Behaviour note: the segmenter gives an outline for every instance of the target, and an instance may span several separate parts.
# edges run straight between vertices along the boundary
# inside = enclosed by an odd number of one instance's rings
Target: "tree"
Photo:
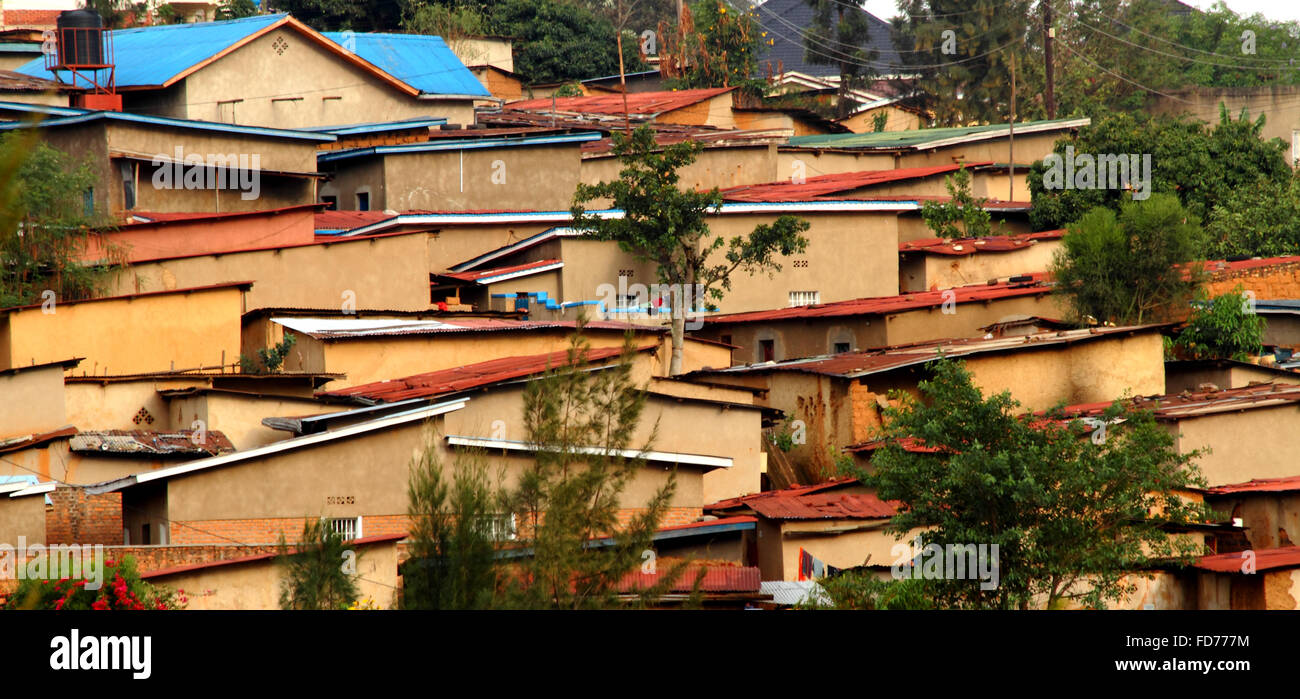
[[[111,228],[111,219],[101,210],[94,208],[90,194],[97,181],[87,159],[77,163],[65,154],[37,140],[35,129],[0,135],[0,307],[38,303],[52,299],[71,300],[91,297],[101,288],[100,281],[107,266],[85,264],[80,260],[93,231]],[[110,258],[119,256],[121,251],[109,246]]]
[[[708,192],[680,190],[678,170],[694,162],[703,146],[691,140],[659,147],[649,126],[640,126],[630,134],[614,133],[612,150],[624,166],[617,181],[578,185],[572,210],[573,226],[597,240],[616,241],[624,252],[657,265],[659,281],[669,287],[673,350],[669,373],[680,374],[686,315],[699,311],[699,304],[722,299],[736,271],[773,273],[782,269],[776,259],[804,251],[809,241],[800,234],[809,228],[808,222],[785,214],[770,224],[760,224],[746,237],[735,236],[729,241],[711,235],[705,216],[721,209],[722,200],[717,187]],[[606,219],[585,211],[583,204],[602,199],[612,200],[614,207],[623,211],[623,217]],[[709,258],[725,246],[724,261],[715,263]]]
[[[966,237],[981,237],[989,235],[991,231],[991,216],[985,207],[987,199],[973,197],[970,188],[971,176],[963,166],[953,175],[945,178],[945,185],[951,200],[943,202],[924,201],[921,212],[923,219],[937,237],[956,239]]]
[[[1285,157],[1286,145],[1278,139],[1262,140],[1263,116],[1251,122],[1245,111],[1235,120],[1222,108],[1219,123],[1214,127],[1183,117],[1144,117],[1118,113],[1095,120],[1092,125],[1082,128],[1074,138],[1058,140],[1054,148],[1055,156],[1068,160],[1067,148],[1080,155],[1150,155],[1150,167],[1140,165],[1147,183],[1130,172],[1130,182],[1153,193],[1175,193],[1197,221],[1239,190],[1287,180],[1292,174]],[[1046,178],[1052,165],[1045,160],[1034,163],[1027,177],[1032,196],[1031,224],[1037,231],[1058,228],[1072,222],[1097,205],[1118,211],[1127,194],[1123,188],[1104,186],[1100,175],[1090,187],[1066,189],[1067,183],[1054,184]],[[1057,172],[1070,173],[1061,166],[1056,167]]]
[[[421,3],[412,6],[402,24],[404,30],[412,33],[437,36],[442,38],[454,52],[460,53],[460,46],[466,38],[483,36],[490,33],[488,28],[489,18],[475,5],[439,3]]]
[[[452,473],[447,474],[438,447],[431,441],[412,468],[409,487],[411,530],[410,560],[403,569],[402,607],[408,609],[487,609],[501,604],[499,584],[503,575],[497,560],[497,546],[503,532],[501,514],[508,512],[505,493],[499,485],[491,482],[481,454],[458,455]]]
[[[878,50],[869,47],[871,40],[871,16],[861,8],[839,0],[804,0],[813,10],[812,23],[804,33],[805,60],[816,65],[830,65],[838,68],[840,79],[836,104],[837,116],[841,118],[849,116],[856,104],[849,96],[852,90],[864,87],[876,75],[870,64],[878,58]]]
[[[252,16],[258,14],[257,4],[256,6],[252,0],[223,0],[216,10],[216,19],[221,20],[235,19]]]
[[[1281,180],[1261,179],[1255,185],[1232,189],[1208,214],[1205,227],[1208,242],[1207,257],[1213,259],[1240,257],[1270,257],[1300,254],[1300,174],[1294,174]]]
[[[1030,15],[1031,0],[900,0],[899,9],[902,16],[894,21],[895,41],[902,63],[897,72],[917,74],[920,98],[911,101],[916,106],[933,112],[937,123],[947,126],[964,126],[975,123],[1005,123],[1010,115],[1010,61],[1033,31]],[[1033,60],[1023,56],[1017,63],[1017,80],[1023,84],[1026,69],[1033,70]],[[1032,91],[1024,90],[1022,94],[1033,95]]]
[[[622,525],[619,518],[628,485],[645,465],[643,455],[651,449],[657,429],[652,428],[647,439],[639,445],[635,441],[647,396],[632,380],[635,347],[631,333],[626,339],[620,362],[594,372],[585,360],[589,345],[583,337],[580,330],[572,337],[566,363],[527,385],[523,398],[523,419],[528,442],[536,448],[533,462],[525,469],[509,499],[518,524],[519,546],[533,552],[512,570],[507,599],[511,607],[572,609],[619,606],[618,583],[639,568],[676,491],[675,473],[645,501],[634,503],[640,510]],[[681,572],[680,565],[664,572],[659,583],[641,594],[643,602],[663,592]],[[591,545],[599,538],[608,538],[608,546]]]
[[[719,0],[698,0],[685,11],[679,35],[664,32],[665,55],[664,72],[670,77],[669,86],[676,89],[739,87],[749,95],[761,96],[765,86],[764,81],[753,77],[757,72],[757,60],[763,33],[753,10],[738,10]]]
[[[971,580],[925,578],[925,594],[941,608],[1025,608],[1038,603],[1053,609],[1069,599],[1096,608],[1119,599],[1134,588],[1124,577],[1163,561],[1188,563],[1201,547],[1186,537],[1171,537],[1170,531],[1206,521],[1208,513],[1202,505],[1182,499],[1181,492],[1205,484],[1194,462],[1199,453],[1178,454],[1172,437],[1148,412],[1131,410],[1118,400],[1099,419],[1105,430],[1099,438],[1079,420],[1066,421],[1059,407],[1045,415],[1022,415],[1007,391],[985,399],[962,362],[943,359],[931,364],[933,378],[919,383],[919,400],[901,394],[902,406],[889,409],[880,437],[885,442],[872,459],[873,474],[857,473],[883,499],[901,501],[889,529],[901,538],[923,529],[924,541],[937,545],[997,545],[998,584],[990,590]],[[920,444],[928,450],[906,449],[903,444]]]
[[[504,0],[491,6],[492,33],[513,37],[515,70],[535,83],[553,83],[619,74],[619,57],[617,42],[619,31],[611,21],[593,14],[582,6],[558,0]],[[638,39],[630,29],[625,29],[623,43],[625,69],[629,72],[645,69],[638,52]]]
[[[148,2],[125,0],[84,0],[83,7],[94,11],[100,15],[104,27],[110,29],[120,29],[131,25],[147,15]]]
[[[1137,324],[1174,315],[1192,298],[1203,274],[1199,265],[1189,265],[1203,247],[1203,234],[1198,224],[1172,195],[1156,194],[1145,200],[1124,203],[1118,218],[1112,209],[1097,207],[1069,227],[1050,270],[1057,283],[1057,289],[1078,319],[1091,318],[1122,324]]]
[[[1242,285],[1238,285],[1233,292],[1206,299],[1203,293],[1193,309],[1187,324],[1174,341],[1174,348],[1180,355],[1190,359],[1223,358],[1244,361],[1250,356],[1260,354],[1263,348],[1263,334],[1266,323],[1264,319],[1255,313]]]
[[[268,0],[268,5],[273,5],[275,11],[289,13],[318,31],[349,30],[367,32],[395,31],[400,28],[402,18],[411,4],[410,0]]]
[[[281,537],[279,560],[285,568],[281,583],[280,604],[283,610],[343,610],[356,601],[359,595],[355,565],[359,555],[349,544],[342,534],[331,530],[322,519],[307,518],[301,539],[292,552]]]

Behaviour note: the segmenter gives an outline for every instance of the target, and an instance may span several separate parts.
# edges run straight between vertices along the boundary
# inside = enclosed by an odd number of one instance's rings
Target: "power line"
[[[1073,55],[1083,60],[1097,68],[1113,76],[1131,84],[1139,88],[1158,95],[1181,102],[1191,104],[1191,102],[1159,91],[1148,87],[1140,83],[1108,69],[1089,58],[1077,52],[1066,43],[1063,42],[1059,45]]]
[[[1256,66],[1237,64],[1220,63],[1202,60],[1170,53],[1129,41],[1092,26],[1076,18],[1075,23],[1084,28],[1103,35],[1126,45],[1163,56],[1193,63],[1240,70],[1250,70],[1254,71],[1269,70],[1279,70],[1276,68],[1271,68],[1264,66]]]

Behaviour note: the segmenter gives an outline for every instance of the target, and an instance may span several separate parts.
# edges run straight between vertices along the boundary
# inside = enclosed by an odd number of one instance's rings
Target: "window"
[[[791,291],[789,294],[789,305],[793,307],[811,305],[819,304],[819,291]]]
[[[759,361],[764,362],[771,361],[775,361],[775,345],[774,340],[760,340],[759,345],[760,357]]]
[[[846,353],[851,351],[851,346],[849,342],[835,342],[833,348],[833,353],[837,354]]]
[[[489,537],[495,541],[504,541],[515,540],[517,536],[515,514],[507,515],[484,515],[484,525]]]
[[[357,211],[366,211],[370,210],[370,203],[369,192],[357,192],[356,196],[357,202]]]
[[[326,524],[329,532],[334,533],[341,534],[345,540],[353,540],[362,537],[362,526],[361,517],[354,518],[331,518],[326,520]]]
[[[151,533],[149,523],[141,524],[141,545],[151,545]]]
[[[122,161],[118,164],[123,183],[124,203],[124,210],[130,210],[136,208],[136,172],[135,165],[129,161]]]
[[[84,215],[90,217],[94,215],[95,205],[95,198],[94,187],[92,186],[85,191],[83,195],[83,201]]]
[[[725,344],[732,344],[732,335],[728,334],[725,334],[720,336],[720,341]]]
[[[321,201],[326,204],[328,210],[337,210],[338,206],[338,197],[335,195],[321,195]]]

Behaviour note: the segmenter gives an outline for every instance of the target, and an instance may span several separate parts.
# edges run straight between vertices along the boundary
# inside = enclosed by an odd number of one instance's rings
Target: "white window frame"
[[[350,541],[362,538],[362,516],[355,517],[338,517],[324,518],[325,523],[331,533],[339,533],[344,534],[345,540]],[[347,536],[349,528],[351,530],[352,536]]]
[[[790,307],[799,307],[803,306],[816,305],[820,303],[820,292],[815,290],[808,291],[789,291],[789,303]]]

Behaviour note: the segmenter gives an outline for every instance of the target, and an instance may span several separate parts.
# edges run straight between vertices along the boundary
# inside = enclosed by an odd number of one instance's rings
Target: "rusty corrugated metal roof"
[[[70,439],[70,448],[73,452],[111,454],[135,454],[161,456],[184,456],[205,457],[234,452],[236,448],[223,433],[218,431],[207,431],[205,435],[194,430],[182,430],[170,432],[131,430],[81,431]]]
[[[651,116],[683,108],[718,96],[731,91],[735,87],[724,87],[670,91],[659,91],[636,93],[622,93],[576,97],[544,98],[513,102],[506,105],[506,109],[545,112],[608,114],[622,115],[625,111],[629,114]]]
[[[706,324],[716,325],[787,320],[804,320],[813,318],[887,314],[940,306],[948,300],[958,304],[1051,293],[1052,286],[1041,272],[996,283],[968,285],[949,289],[876,297],[869,297],[837,302],[769,310],[717,315],[704,318]]]
[[[1065,229],[1010,236],[990,236],[952,240],[953,239],[929,238],[912,240],[898,244],[900,253],[914,253],[951,256],[965,256],[983,252],[1006,252],[1024,249],[1033,246],[1037,241],[1059,239],[1065,235]]]
[[[873,493],[853,493],[819,492],[800,495],[779,495],[774,497],[754,499],[746,503],[752,510],[769,519],[786,520],[827,519],[872,519],[891,518],[897,511],[899,502],[893,501],[883,501]]]
[[[1300,567],[1300,546],[1290,546],[1271,549],[1253,550],[1254,558],[1253,571],[1257,572],[1275,569]],[[1246,574],[1242,567],[1244,562],[1243,551],[1203,556],[1193,567],[1212,572]]]
[[[566,365],[569,359],[567,350],[543,354],[502,358],[469,365],[401,378],[370,383],[334,391],[318,393],[319,397],[353,398],[376,402],[393,402],[414,398],[426,398],[458,392],[542,373],[548,369]],[[622,353],[622,347],[591,349],[584,356],[585,362],[598,363],[616,358]],[[658,345],[647,345],[637,350],[642,352],[656,350]]]
[[[558,259],[547,259],[518,265],[466,272],[446,272],[439,276],[452,278],[470,282],[476,282],[483,279],[504,276],[534,270],[540,271],[544,268],[564,264]]]
[[[673,582],[669,592],[691,592],[701,569],[704,573],[699,589],[703,592],[717,593],[728,592],[759,592],[762,577],[758,567],[721,566],[687,566]],[[653,574],[647,574],[636,571],[626,576],[617,587],[620,592],[627,593],[646,589],[660,582],[666,571],[657,571]]]
[[[1300,403],[1300,385],[1270,382],[1266,383],[1254,383],[1245,387],[1196,392],[1186,391],[1182,393],[1136,397],[1129,400],[1127,404],[1136,409],[1153,411],[1155,418],[1169,420],[1196,417],[1224,412],[1234,412],[1248,409]],[[1065,406],[1064,413],[1067,417],[1098,416],[1112,405],[1110,401]]]
[[[1207,493],[1213,495],[1223,495],[1243,493],[1288,492],[1300,491],[1300,475],[1281,478],[1256,479],[1243,483],[1231,484],[1214,487],[1207,489]]]
[[[457,318],[450,322],[429,319],[423,320],[392,318],[333,318],[286,317],[270,319],[293,331],[317,339],[326,341],[373,337],[484,332],[531,331],[547,329],[571,329],[576,327],[576,321],[545,320],[529,321],[498,318]],[[611,321],[590,321],[584,327],[588,330],[628,331],[662,334],[667,332],[667,328]]]
[[[839,173],[808,177],[803,182],[783,181],[732,187],[721,191],[724,200],[754,202],[787,201],[800,201],[832,194],[848,192],[861,188],[949,173],[961,169],[959,164]],[[968,163],[968,167],[991,164],[990,162]]]

